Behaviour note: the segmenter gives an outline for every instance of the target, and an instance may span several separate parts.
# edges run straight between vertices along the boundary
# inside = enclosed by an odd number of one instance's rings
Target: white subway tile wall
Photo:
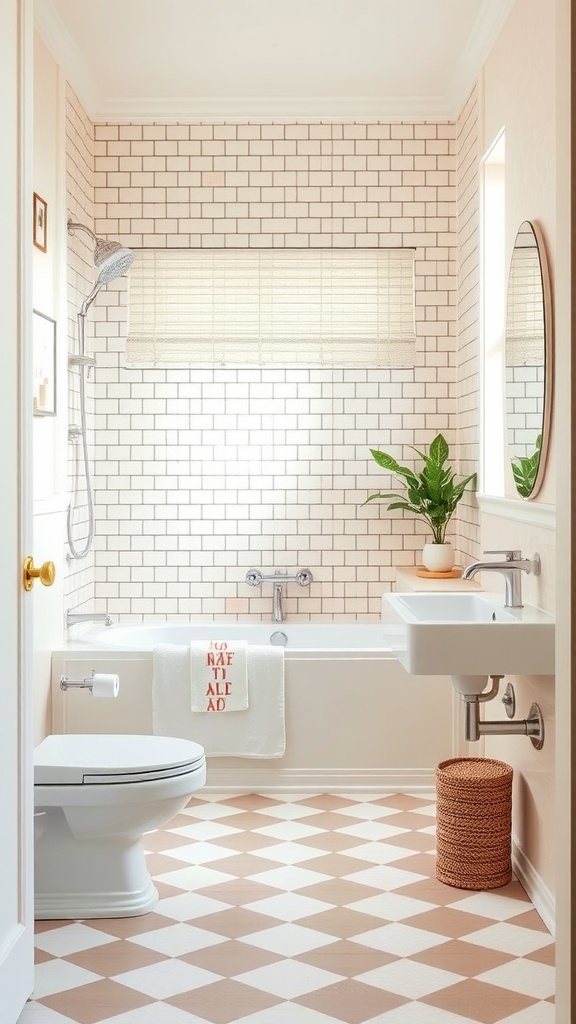
[[[458,460],[457,389],[462,367],[455,340],[458,323],[456,125],[451,123],[178,124],[98,124],[94,126],[94,214],[96,231],[134,247],[218,247],[413,246],[416,250],[417,365],[409,369],[126,369],[123,362],[126,327],[125,281],[107,287],[95,303],[94,450],[96,516],[95,595],[97,606],[127,621],[147,618],[271,616],[271,588],[254,590],[243,582],[247,568],[289,572],[309,566],[315,579],[309,590],[287,586],[284,610],[292,618],[378,618],[381,594],[391,586],[397,566],[417,564],[425,534],[423,525],[399,513],[386,513],[384,503],[361,504],[372,490],[394,490],[395,484],[370,458],[369,447],[382,447],[409,464],[415,457],[408,446],[426,447],[439,429],[444,432]]]
[[[66,100],[67,194],[67,216],[92,228],[94,219],[94,137],[93,126],[74,93],[68,89]],[[84,299],[89,293],[94,282],[93,250],[88,236],[82,231],[68,236],[68,310],[68,348],[70,352],[79,352],[77,315]],[[95,594],[94,553],[90,552],[83,560],[68,560],[68,572],[64,584],[66,608],[93,608]],[[69,493],[72,494],[78,480],[78,495],[73,516],[73,537],[78,548],[82,548],[88,531],[88,517],[82,463],[82,445],[80,440],[74,444],[69,444]],[[68,376],[68,408],[69,424],[80,425],[79,396],[80,379],[78,367],[71,367]],[[87,391],[87,435],[90,451],[93,451],[93,406],[90,387]],[[91,315],[86,322],[86,346],[89,351],[92,345],[93,323]],[[65,555],[69,553],[69,545],[65,544]]]
[[[526,365],[506,366],[506,422],[509,451],[516,457],[531,457],[535,450],[535,438],[541,433],[544,410],[544,390],[545,374],[543,365]]]

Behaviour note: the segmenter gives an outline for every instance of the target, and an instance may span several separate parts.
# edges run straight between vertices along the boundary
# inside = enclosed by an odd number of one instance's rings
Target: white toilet
[[[193,792],[205,785],[206,765],[203,747],[185,739],[145,735],[51,735],[41,742],[34,752],[35,830],[35,915],[37,919],[69,919],[135,916],[151,911],[159,897],[146,867],[142,835],[165,824],[185,806]]]

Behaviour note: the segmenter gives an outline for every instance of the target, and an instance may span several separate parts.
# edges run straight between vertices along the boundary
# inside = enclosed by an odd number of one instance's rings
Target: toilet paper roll
[[[93,697],[104,697],[113,698],[117,697],[119,690],[119,676],[116,674],[95,674],[92,678],[91,684]]]

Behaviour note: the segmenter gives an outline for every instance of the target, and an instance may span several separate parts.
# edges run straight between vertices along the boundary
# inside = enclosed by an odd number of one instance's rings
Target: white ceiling
[[[457,115],[514,0],[159,0],[35,0],[36,27],[94,120],[117,120],[263,118],[443,118]]]

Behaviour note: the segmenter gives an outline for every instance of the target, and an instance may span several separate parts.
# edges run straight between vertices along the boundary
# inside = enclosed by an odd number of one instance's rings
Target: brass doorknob
[[[54,562],[50,561],[45,562],[41,567],[37,568],[34,567],[32,556],[27,556],[24,562],[23,571],[23,585],[25,590],[29,591],[33,588],[35,580],[39,579],[43,586],[50,586],[54,583],[56,574]]]

